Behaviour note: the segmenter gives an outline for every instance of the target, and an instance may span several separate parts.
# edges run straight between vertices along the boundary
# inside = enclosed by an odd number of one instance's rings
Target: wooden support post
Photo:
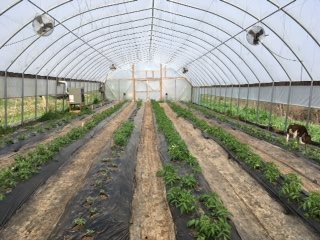
[[[160,64],[160,101],[164,100],[163,99],[163,86],[162,71],[162,64]]]
[[[133,88],[133,101],[136,101],[136,88],[135,73],[135,66],[133,63],[132,68],[132,74]]]

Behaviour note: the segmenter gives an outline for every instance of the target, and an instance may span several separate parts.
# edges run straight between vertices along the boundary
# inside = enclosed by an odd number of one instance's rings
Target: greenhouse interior
[[[320,236],[320,0],[183,0],[0,0],[0,183],[0,240],[7,240],[122,240],[126,239],[137,240],[318,240]]]

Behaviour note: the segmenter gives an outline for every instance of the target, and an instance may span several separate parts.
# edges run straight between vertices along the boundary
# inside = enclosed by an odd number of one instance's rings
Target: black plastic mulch
[[[8,222],[11,217],[29,198],[37,189],[40,186],[45,183],[48,178],[56,173],[59,168],[68,162],[69,159],[71,159],[72,155],[88,141],[98,133],[101,129],[105,127],[106,123],[113,119],[119,112],[127,106],[127,103],[123,107],[101,122],[82,138],[76,141],[63,149],[56,155],[52,161],[42,167],[38,174],[35,175],[27,181],[19,183],[17,185],[11,192],[7,194],[5,199],[0,201],[0,229]]]
[[[19,149],[28,144],[34,143],[35,142],[39,142],[44,139],[49,135],[53,134],[58,131],[60,130],[66,125],[71,122],[76,120],[80,120],[88,116],[89,115],[82,115],[70,120],[58,119],[57,120],[53,127],[49,128],[49,126],[46,126],[47,122],[39,123],[37,127],[37,129],[43,128],[43,132],[38,132],[38,131],[34,129],[31,131],[28,129],[18,129],[15,134],[14,132],[10,141],[12,141],[12,142],[5,145],[0,145],[0,155],[6,154],[11,152],[15,152],[19,151]],[[25,139],[19,139],[23,134],[24,138]],[[97,107],[96,111],[97,111],[102,107]],[[112,105],[107,103],[107,107]],[[3,137],[6,138],[6,136]]]
[[[69,203],[64,213],[56,227],[48,239],[79,239],[91,237],[91,239],[121,240],[130,238],[129,230],[132,210],[132,202],[135,184],[135,172],[137,153],[140,137],[143,113],[143,109],[140,109],[134,118],[135,113],[130,117],[134,119],[135,127],[127,145],[124,149],[116,146],[111,146],[111,141],[106,140],[107,144],[109,145],[92,166],[88,173],[86,181],[82,189]],[[81,219],[85,220],[85,224],[81,226],[74,224],[74,219]]]
[[[181,214],[179,210],[174,206],[170,205],[171,213],[175,224],[176,232],[176,240],[191,240],[195,238],[193,230],[187,227],[187,222],[199,216],[197,213],[189,214]],[[172,164],[179,174],[180,175],[188,175],[193,173],[190,166],[183,162],[171,161],[168,152],[168,148],[167,143],[163,134],[158,131],[157,136],[157,142],[162,163],[165,164]],[[208,183],[201,172],[195,175],[198,184],[197,188],[193,193],[198,197],[204,194],[208,193],[212,191]],[[241,237],[232,221],[230,219],[229,223],[231,226],[231,240],[241,240]]]

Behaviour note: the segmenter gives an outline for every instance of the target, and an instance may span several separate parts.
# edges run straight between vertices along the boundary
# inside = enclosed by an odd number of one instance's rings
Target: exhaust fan
[[[40,36],[48,36],[53,32],[55,23],[55,22],[56,21],[47,14],[45,13],[41,15],[37,15],[34,19],[32,23],[33,28],[36,33]]]

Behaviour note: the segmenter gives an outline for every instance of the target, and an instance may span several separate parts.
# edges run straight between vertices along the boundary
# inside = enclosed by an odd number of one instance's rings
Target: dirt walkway
[[[150,102],[147,102],[145,108],[144,122],[142,126],[142,135],[138,151],[136,173],[136,187],[133,199],[132,225],[130,231],[131,239],[134,240],[146,239],[151,240],[175,240],[175,232],[171,214],[166,199],[166,195],[165,186],[161,178],[156,177],[156,172],[161,169],[161,162],[156,143],[156,136]]]
[[[13,164],[15,160],[15,157],[19,154],[25,154],[32,150],[37,146],[41,144],[45,144],[49,142],[58,137],[62,136],[66,134],[73,129],[73,128],[82,126],[82,124],[86,122],[92,118],[93,114],[92,114],[82,119],[77,119],[72,121],[66,125],[62,128],[58,130],[48,134],[45,139],[42,139],[40,144],[39,141],[35,142],[29,143],[25,145],[16,152],[13,152],[3,155],[0,156],[0,170],[5,168]],[[103,107],[97,110],[95,113],[99,113],[113,106],[114,105],[108,105]]]
[[[229,125],[222,123],[220,123],[212,119],[208,119],[203,116],[203,114],[198,111],[194,110],[192,111],[200,118],[216,126],[222,127],[228,132],[237,138],[241,142],[249,145],[252,151],[259,155],[264,161],[271,162],[275,163],[279,168],[281,172],[285,174],[290,173],[295,173],[300,176],[303,184],[303,189],[310,192],[313,191],[320,191],[320,166],[315,164],[310,161],[297,157],[293,154],[279,147],[267,142],[253,137],[241,131],[234,129]]]
[[[192,124],[181,118],[177,118],[176,114],[169,108],[167,104],[163,104],[167,115],[169,116],[177,130],[187,144],[190,151],[198,160],[203,171],[205,177],[213,191],[217,192],[223,201],[225,205],[232,214],[232,218],[242,238],[248,240],[268,239],[283,240],[293,239],[298,240],[306,239],[311,240],[319,238],[296,217],[285,214],[285,210],[273,199],[269,196],[267,192],[236,163],[228,158],[227,153],[217,144],[214,141],[203,138],[200,130],[193,128]]]
[[[120,125],[124,121],[129,118],[136,105],[133,103],[126,107],[108,123],[101,131],[82,147],[68,163],[59,170],[57,174],[49,178],[46,184],[39,188],[36,192],[23,207],[23,208],[14,215],[5,228],[0,233],[0,239],[11,240],[42,240],[47,238],[59,220],[64,211],[66,205],[73,195],[78,192],[84,182],[87,173],[95,159],[106,146],[106,142],[110,140],[114,132]]]

